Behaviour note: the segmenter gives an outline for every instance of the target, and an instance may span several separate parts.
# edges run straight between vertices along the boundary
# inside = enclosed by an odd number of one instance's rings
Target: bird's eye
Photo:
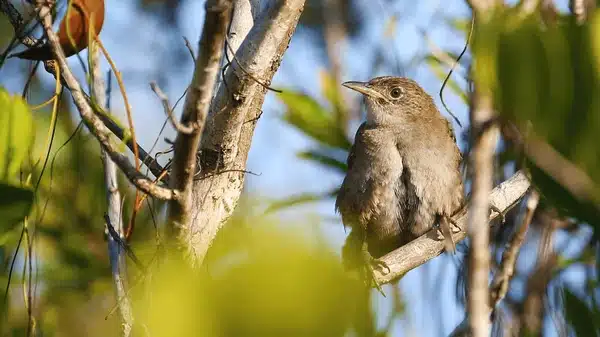
[[[403,93],[403,90],[400,88],[398,87],[391,90],[390,95],[392,98],[396,99],[401,97]]]

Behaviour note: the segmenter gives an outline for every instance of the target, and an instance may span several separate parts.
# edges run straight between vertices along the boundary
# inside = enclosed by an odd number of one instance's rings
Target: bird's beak
[[[356,91],[363,94],[364,95],[375,98],[380,98],[386,100],[387,100],[386,97],[377,91],[371,88],[368,84],[369,83],[354,81],[350,81],[342,83],[342,85],[348,88]]]

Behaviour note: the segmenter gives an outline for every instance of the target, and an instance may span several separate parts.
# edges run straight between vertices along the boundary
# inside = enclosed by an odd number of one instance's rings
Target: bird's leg
[[[383,274],[384,269],[388,269],[386,273],[392,272],[389,267],[384,261],[375,258],[369,253],[368,249],[368,245],[365,239],[362,244],[361,251],[361,256],[363,260],[364,272],[365,272],[364,279],[366,283],[367,281],[369,286],[372,282],[377,290],[385,297],[385,294],[377,281],[375,277],[375,270],[380,270]]]
[[[457,226],[455,222],[454,222],[446,215],[440,215],[438,223],[438,237],[444,241],[445,249],[447,252],[454,253],[455,251],[455,243],[452,236],[453,230],[450,228],[452,223],[460,232],[460,227]]]
[[[342,254],[344,265],[348,270],[358,270],[365,284],[369,287],[374,283],[375,286],[380,293],[385,296],[380,286],[377,282],[375,276],[375,270],[379,270],[383,273],[386,268],[388,273],[391,271],[389,267],[385,262],[375,258],[369,253],[365,230],[361,228],[354,227],[348,236],[345,244],[342,250]]]

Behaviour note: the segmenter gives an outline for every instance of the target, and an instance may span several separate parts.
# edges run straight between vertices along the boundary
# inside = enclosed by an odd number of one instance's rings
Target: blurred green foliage
[[[28,106],[20,97],[9,95],[4,88],[0,87],[0,229],[3,235],[10,233],[16,224],[28,215],[33,201],[33,191],[30,189],[31,185],[23,181],[24,176],[19,174],[23,164],[28,155],[33,142],[34,133],[32,116]]]
[[[219,238],[211,250],[207,274],[198,275],[184,264],[168,262],[162,263],[152,275],[151,287],[144,292],[135,306],[138,329],[145,325],[152,336],[345,336],[359,322],[370,318],[356,316],[359,306],[369,306],[367,289],[359,282],[349,277],[344,271],[337,256],[328,247],[325,240],[316,240],[308,236],[302,227],[282,227],[259,218],[254,218],[250,224],[235,220],[219,234]]]
[[[573,329],[576,336],[600,336],[600,313],[597,308],[592,309],[586,302],[568,289],[564,289],[564,296],[566,319],[569,324]]]
[[[489,23],[478,27],[473,48],[477,82],[483,89],[494,93],[497,111],[507,120],[512,121],[520,130],[526,142],[529,133],[541,139],[582,170],[594,181],[594,186],[586,186],[593,191],[590,200],[583,200],[572,194],[551,175],[547,167],[537,167],[532,160],[528,162],[534,181],[548,201],[567,214],[600,228],[600,150],[598,139],[600,127],[600,71],[599,55],[595,50],[600,34],[597,12],[593,14],[591,22],[583,25],[577,24],[572,16],[563,16],[556,25],[542,26],[537,16],[523,18],[509,8],[496,14]],[[556,161],[552,165],[561,165]]]

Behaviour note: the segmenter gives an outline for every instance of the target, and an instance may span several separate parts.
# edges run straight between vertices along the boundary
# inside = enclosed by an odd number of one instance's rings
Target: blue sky
[[[130,1],[106,0],[107,16],[101,37],[123,75],[132,107],[139,141],[146,149],[151,146],[164,120],[163,109],[147,84],[157,79],[173,103],[191,80],[192,60],[185,57],[170,58],[166,49],[173,45],[168,39],[180,39],[180,35],[186,36],[195,48],[204,16],[203,1],[187,1],[180,9],[178,16],[182,32],[174,33],[163,30],[158,20],[148,15],[138,14]],[[393,62],[397,58],[402,62],[407,62],[416,54],[425,55],[428,46],[422,39],[421,31],[426,31],[431,40],[441,49],[459,52],[464,44],[465,36],[457,34],[441,21],[445,17],[469,17],[469,9],[462,0],[395,1],[396,5],[384,9],[383,0],[365,0],[360,10],[367,18],[367,26],[360,36],[346,42],[341,51],[342,80],[367,80],[375,75],[396,74],[392,67],[373,74],[371,66],[374,48],[384,44],[388,52],[386,56]],[[264,113],[258,124],[249,158],[247,169],[260,175],[247,175],[247,193],[269,199],[280,198],[303,192],[320,192],[329,190],[341,183],[342,176],[297,158],[295,153],[312,147],[311,141],[281,120],[284,108],[272,93],[268,93],[263,108]],[[463,309],[455,302],[456,258],[441,256],[405,276],[400,282],[409,310],[405,318],[394,327],[395,336],[438,336],[441,328],[446,335],[463,317]],[[279,71],[274,78],[273,86],[299,90],[321,99],[319,72],[325,69],[326,63],[322,52],[311,41],[312,33],[300,29],[294,36]],[[320,229],[330,240],[334,250],[339,250],[346,235],[330,201],[307,205],[277,214],[283,219],[311,219],[315,214],[325,218]],[[417,80],[441,107],[438,94],[441,82],[424,64],[410,70],[406,75]],[[0,83],[11,91],[20,92],[23,82],[21,78],[7,77],[10,68],[17,66],[18,60],[9,60],[0,72]],[[465,125],[467,121],[467,107],[449,90],[444,94],[449,107]],[[384,36],[385,22],[391,19],[396,14],[395,33],[392,39]],[[112,93],[114,112],[123,117],[123,104],[116,90]],[[379,297],[376,304],[384,314],[390,307],[389,300]],[[345,92],[348,104],[360,104],[357,95],[351,92]],[[155,78],[158,69],[169,77],[163,79]],[[170,127],[162,137],[173,138],[174,133]],[[82,74],[75,61],[71,59],[71,65]],[[453,125],[458,136],[463,132],[457,125]],[[566,1],[560,1],[560,8],[566,8]],[[52,82],[50,76],[44,76],[45,81]],[[442,316],[437,307],[445,308]],[[166,149],[164,142],[158,149]],[[182,39],[180,48],[185,48]]]

